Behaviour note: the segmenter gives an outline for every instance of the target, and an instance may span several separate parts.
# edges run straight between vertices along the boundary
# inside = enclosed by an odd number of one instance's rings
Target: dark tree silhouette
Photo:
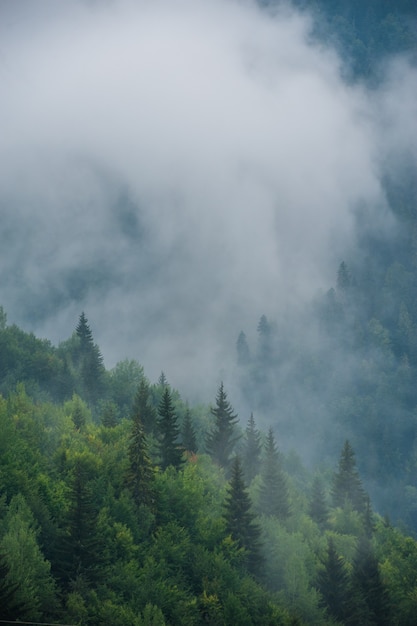
[[[259,507],[261,512],[266,515],[275,516],[284,521],[290,514],[289,496],[286,476],[282,468],[272,428],[269,428],[266,444],[265,457],[261,474],[262,481],[260,487]]]
[[[129,466],[126,477],[126,483],[132,495],[134,501],[137,506],[144,505],[151,506],[154,501],[153,483],[154,473],[151,461],[149,455],[146,437],[141,419],[140,412],[137,411],[132,414],[132,428],[129,446]]]
[[[224,517],[226,521],[226,532],[236,541],[239,546],[245,550],[246,558],[246,564],[249,571],[254,574],[260,571],[260,568],[263,561],[261,554],[260,529],[255,520],[255,516],[252,510],[252,504],[245,485],[243,477],[243,471],[238,457],[235,457],[232,466],[228,492],[226,497]]]
[[[178,442],[179,431],[177,415],[173,406],[172,399],[168,388],[166,386],[158,410],[159,422],[161,465],[162,469],[166,469],[169,466],[179,469],[183,463],[183,451]]]
[[[223,383],[220,384],[216,399],[216,406],[210,410],[215,419],[214,426],[212,430],[207,437],[206,444],[207,450],[212,457],[218,464],[227,469],[230,464],[230,458],[235,444],[239,437],[236,434],[236,426],[238,418],[229,402],[227,398],[227,394],[224,389]]]
[[[196,436],[192,421],[191,415],[191,411],[187,407],[185,414],[182,429],[182,440],[183,446],[185,450],[191,453],[196,453],[197,449]]]
[[[246,482],[249,484],[260,471],[260,459],[262,447],[261,442],[261,436],[259,431],[256,427],[255,421],[252,413],[251,412],[245,432],[245,442],[243,450],[243,465]]]
[[[339,462],[338,471],[334,474],[332,493],[333,505],[336,507],[343,507],[349,502],[353,509],[362,514],[366,514],[369,498],[364,489],[358,472],[356,466],[355,454],[348,440],[346,440],[342,450]]]
[[[349,587],[349,576],[344,561],[337,553],[331,536],[328,540],[327,553],[327,557],[324,565],[324,569],[319,572],[318,579],[318,587],[322,597],[322,604],[328,611],[331,617],[332,617],[344,624],[348,613]]]

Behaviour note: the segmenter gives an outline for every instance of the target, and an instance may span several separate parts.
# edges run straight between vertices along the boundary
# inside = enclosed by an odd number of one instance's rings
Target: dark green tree
[[[364,489],[358,472],[356,466],[355,454],[348,440],[346,440],[342,450],[337,471],[334,476],[333,480],[332,497],[334,507],[343,507],[349,502],[353,509],[362,514],[366,513],[369,499]]]
[[[275,438],[271,427],[268,432],[266,443],[265,456],[261,473],[262,480],[260,487],[259,507],[261,512],[266,515],[275,516],[281,520],[287,519],[290,513],[289,494],[288,490],[287,479],[281,464],[280,456],[276,446]]]
[[[179,432],[178,419],[172,401],[171,395],[168,387],[166,386],[158,408],[159,419],[158,424],[159,425],[161,465],[162,469],[172,466],[179,470],[183,462],[183,449],[178,442]]]
[[[146,435],[155,434],[157,429],[157,415],[155,409],[150,403],[150,396],[149,387],[144,377],[142,377],[134,399],[132,411],[132,415],[139,415]]]
[[[116,404],[112,401],[106,401],[102,408],[101,419],[102,424],[107,428],[112,428],[116,427],[118,420],[118,408]]]
[[[325,528],[328,520],[329,512],[325,493],[322,482],[319,477],[314,477],[309,504],[309,515],[318,525],[321,529]]]
[[[358,624],[365,626],[389,626],[393,623],[391,619],[391,607],[387,590],[382,580],[377,559],[374,553],[370,539],[365,534],[359,538],[353,565],[351,577],[351,599],[349,613],[349,620],[346,622],[351,625]]]
[[[134,501],[137,506],[143,505],[152,506],[154,499],[153,483],[154,473],[148,450],[145,432],[143,426],[140,411],[135,411],[132,416],[132,428],[128,451],[129,459],[129,465],[126,477],[126,483],[132,495]]]
[[[223,383],[220,384],[216,399],[216,406],[211,409],[211,413],[214,417],[214,427],[208,435],[206,441],[206,446],[207,450],[214,460],[221,466],[227,469],[230,464],[230,457],[234,447],[239,437],[236,433],[236,426],[238,418],[228,400],[226,391],[224,389]]]
[[[104,555],[103,544],[97,529],[98,511],[94,501],[91,483],[92,473],[90,459],[80,454],[75,458],[70,486],[70,505],[62,542],[61,558],[58,563],[59,575],[65,587],[81,576],[85,580],[91,583],[98,582],[103,572],[104,563],[103,559]]]
[[[185,414],[183,423],[182,428],[182,443],[185,450],[191,453],[197,453],[197,447],[196,436],[192,421],[191,412],[187,406]]]
[[[349,576],[343,559],[337,554],[333,540],[330,536],[328,539],[327,554],[323,569],[319,572],[318,579],[318,588],[322,597],[322,603],[329,613],[332,618],[344,623],[348,613],[349,589]]]
[[[75,361],[78,367],[83,388],[82,391],[87,401],[93,404],[99,400],[104,391],[104,383],[105,369],[103,363],[103,358],[98,347],[94,342],[92,332],[89,326],[88,321],[83,311],[76,327],[76,335],[78,338],[78,346],[75,355]]]
[[[249,484],[260,471],[260,459],[262,447],[261,440],[261,435],[259,431],[256,427],[256,424],[252,413],[251,412],[245,432],[245,440],[242,458],[245,477],[246,482]]]
[[[245,559],[248,570],[254,574],[259,572],[263,560],[261,554],[260,528],[255,521],[255,516],[252,510],[252,504],[246,488],[243,476],[243,472],[239,457],[235,457],[231,470],[231,477],[226,498],[224,516],[226,523],[226,532],[231,535],[232,539],[236,541],[239,547],[244,549],[245,553]]]
[[[14,621],[18,619],[22,619],[30,615],[30,608],[20,601],[18,597],[19,583],[10,581],[9,574],[10,568],[5,554],[0,553],[0,619]]]

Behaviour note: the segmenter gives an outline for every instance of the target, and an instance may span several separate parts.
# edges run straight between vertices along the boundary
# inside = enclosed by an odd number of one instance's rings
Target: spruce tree
[[[260,569],[262,562],[260,537],[261,533],[259,526],[255,523],[255,516],[252,510],[252,504],[245,485],[243,477],[243,472],[239,458],[235,457],[232,465],[231,476],[225,503],[225,509],[224,516],[226,523],[226,531],[237,543],[239,547],[244,549],[247,568],[251,573],[256,574]]]
[[[237,359],[238,365],[244,366],[249,364],[250,360],[250,353],[245,333],[242,330],[239,334],[236,345],[237,353]]]
[[[355,454],[348,440],[346,440],[342,450],[337,472],[334,474],[332,493],[333,505],[336,507],[343,507],[349,502],[354,510],[362,514],[366,513],[369,499],[364,489],[358,472],[356,466]]]
[[[259,431],[256,427],[255,421],[252,413],[251,412],[245,432],[245,441],[243,453],[243,464],[246,482],[249,484],[260,471],[260,459],[262,447],[261,442],[261,436]]]
[[[212,430],[207,437],[206,444],[207,450],[214,460],[221,466],[227,469],[230,464],[230,457],[238,437],[236,434],[236,426],[238,418],[230,404],[227,398],[227,394],[221,382],[216,399],[216,406],[210,410],[215,419],[214,426]]]
[[[5,554],[0,553],[0,619],[13,621],[25,618],[30,616],[30,607],[25,605],[25,603],[19,600],[18,595],[20,587],[20,583],[10,581],[9,577],[10,567]]]
[[[153,483],[154,473],[148,451],[147,441],[142,422],[140,412],[137,411],[132,414],[132,428],[128,454],[129,456],[129,465],[126,477],[126,484],[130,491],[134,501],[137,506],[143,505],[150,506],[154,503]]]
[[[287,519],[290,513],[289,495],[286,476],[282,468],[272,428],[269,428],[266,444],[265,456],[261,475],[262,481],[260,487],[259,507],[261,512],[266,515],[275,516],[281,520]]]
[[[182,429],[182,443],[185,450],[191,453],[196,453],[197,449],[196,436],[191,417],[191,412],[187,406],[186,412],[184,418]]]
[[[83,390],[83,395],[92,405],[98,401],[104,390],[104,379],[105,369],[103,363],[103,358],[98,347],[94,342],[91,330],[84,312],[82,312],[76,327],[76,335],[79,341],[79,344],[75,354],[75,362],[78,367],[81,379]]]
[[[327,557],[324,565],[324,569],[319,572],[318,579],[318,588],[322,597],[322,604],[328,611],[331,617],[344,623],[347,616],[348,609],[349,589],[349,576],[344,561],[337,553],[332,538],[328,538]]]
[[[370,539],[365,534],[359,538],[353,565],[351,577],[351,598],[348,625],[360,624],[364,626],[389,626],[392,624],[391,617],[391,609],[387,590],[382,580],[379,569],[379,564],[373,551]]]
[[[155,434],[157,429],[157,415],[155,409],[150,403],[150,398],[149,387],[144,377],[142,378],[139,384],[134,400],[132,411],[132,415],[139,415],[146,435]]]
[[[172,399],[168,387],[165,387],[164,393],[158,408],[159,420],[160,445],[161,463],[162,470],[172,465],[175,469],[179,469],[183,463],[183,451],[178,442],[179,431],[177,415],[173,406]]]

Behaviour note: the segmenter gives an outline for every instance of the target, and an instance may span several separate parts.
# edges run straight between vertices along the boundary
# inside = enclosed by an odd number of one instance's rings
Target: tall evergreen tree
[[[98,347],[94,342],[92,332],[84,312],[82,312],[76,327],[76,336],[78,337],[79,343],[75,356],[75,361],[78,366],[81,378],[83,389],[83,394],[88,401],[93,404],[97,402],[104,390],[104,381],[105,369],[103,363],[103,358]]]
[[[132,416],[138,415],[139,416],[146,435],[155,434],[157,429],[157,415],[155,409],[150,403],[150,398],[149,387],[144,377],[142,377],[134,399],[132,411]]]
[[[230,457],[238,437],[236,433],[236,426],[238,418],[228,400],[227,395],[222,382],[216,396],[216,406],[211,409],[211,413],[214,417],[214,427],[207,437],[206,442],[207,451],[218,464],[227,469],[230,464]]]
[[[132,494],[133,500],[137,506],[144,505],[151,506],[154,500],[153,483],[154,473],[148,451],[147,443],[140,412],[134,411],[132,417],[132,428],[128,454],[129,454],[129,465],[126,477],[126,484]]]
[[[324,529],[327,523],[329,514],[326,498],[322,482],[318,477],[315,477],[313,481],[311,495],[309,503],[309,515],[318,525],[322,529]]]
[[[339,462],[338,471],[334,474],[332,491],[333,505],[336,507],[344,507],[346,503],[350,503],[353,509],[362,514],[366,513],[369,499],[364,489],[358,472],[356,466],[355,454],[348,440],[346,440],[342,450]]]
[[[6,555],[0,552],[0,619],[14,621],[19,619],[22,620],[30,615],[30,607],[25,605],[18,597],[18,592],[21,585],[17,582],[12,582],[9,577],[10,569]]]
[[[261,442],[261,435],[259,431],[256,427],[255,421],[252,413],[251,412],[245,432],[245,441],[243,453],[243,464],[246,483],[247,481],[248,485],[260,471],[260,459],[262,447]]]
[[[272,428],[269,428],[266,444],[265,455],[261,476],[262,480],[260,487],[260,491],[259,506],[262,513],[267,515],[275,516],[284,521],[290,513],[289,495],[286,476],[282,468]]]
[[[197,453],[197,447],[196,436],[191,417],[191,412],[187,406],[184,418],[182,429],[182,443],[185,450],[191,453]]]
[[[349,589],[349,576],[344,561],[337,553],[332,538],[328,538],[327,557],[324,565],[324,569],[319,572],[318,579],[318,587],[323,599],[322,604],[328,611],[331,617],[344,624],[348,613]]]
[[[372,548],[370,539],[365,535],[359,538],[353,565],[351,577],[351,601],[349,613],[350,617],[347,623],[353,625],[360,624],[364,626],[389,626],[392,624],[391,617],[391,609],[387,590],[382,580],[379,569],[379,565]]]
[[[166,386],[158,408],[159,420],[161,466],[163,470],[170,466],[179,469],[183,463],[183,450],[178,441],[179,432],[178,419],[172,401],[171,394]]]
[[[226,531],[246,553],[246,565],[251,573],[256,574],[260,569],[262,562],[260,537],[261,533],[259,526],[255,523],[255,516],[252,510],[252,504],[245,485],[243,477],[243,472],[239,457],[235,457],[232,465],[231,476],[225,503],[225,508],[224,517],[226,521]]]

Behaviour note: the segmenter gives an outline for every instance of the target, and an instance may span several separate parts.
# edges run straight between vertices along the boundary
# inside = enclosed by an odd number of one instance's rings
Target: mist
[[[263,313],[273,317],[302,310],[318,291],[334,284],[336,268],[356,242],[356,213],[365,206],[369,215],[369,227],[387,231],[395,227],[381,182],[389,164],[403,154],[416,155],[411,138],[416,136],[416,71],[406,59],[398,58],[386,67],[384,81],[377,89],[343,81],[342,61],[334,50],[312,41],[313,18],[282,5],[273,12],[260,9],[255,3],[230,0],[160,0],[155,2],[57,3],[3,2],[0,6],[0,159],[1,261],[0,302],[7,312],[9,321],[58,343],[70,336],[83,309],[109,368],[123,358],[137,359],[153,381],[163,369],[170,383],[190,397],[213,397],[218,380],[226,376],[235,357],[235,344],[239,330],[251,331]]]

